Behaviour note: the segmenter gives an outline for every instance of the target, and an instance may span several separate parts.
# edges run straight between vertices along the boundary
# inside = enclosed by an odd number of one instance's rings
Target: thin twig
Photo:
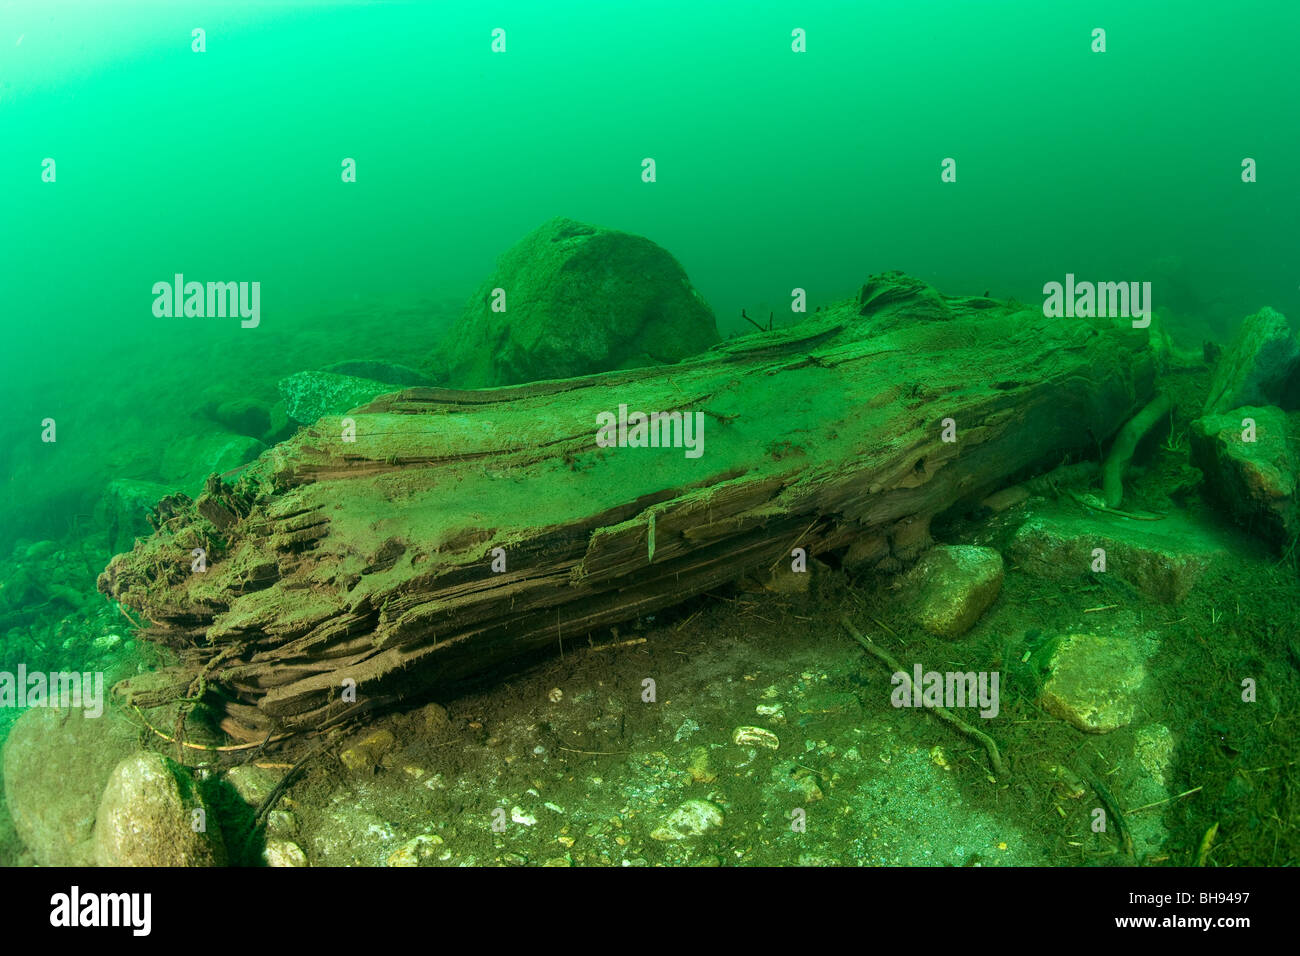
[[[1006,772],[996,744],[988,735],[966,723],[946,708],[935,706],[927,709],[966,735],[980,742],[984,747],[989,757],[991,767],[995,775],[1001,776]],[[863,636],[846,616],[841,616],[841,622],[852,638],[856,641],[870,654],[890,669],[891,674],[901,674],[909,691],[913,686],[909,675],[888,653]]]
[[[189,749],[212,752],[233,752],[261,748],[268,744],[283,740],[293,735],[292,733],[286,733],[263,741],[236,745],[211,746],[192,743],[188,741],[181,741],[181,746]],[[153,726],[143,714],[138,707],[133,706],[133,709],[147,728],[164,740],[170,743],[177,743],[176,739],[162,732]]]
[[[1202,785],[1194,788],[1174,796],[1169,797],[1163,800],[1152,803],[1135,808],[1128,811],[1129,815],[1142,811],[1167,804],[1195,793],[1203,789]]]

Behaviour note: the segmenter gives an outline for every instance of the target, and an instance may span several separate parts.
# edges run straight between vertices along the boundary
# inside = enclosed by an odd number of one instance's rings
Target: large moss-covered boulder
[[[366,404],[377,396],[401,390],[401,385],[327,371],[310,370],[293,374],[280,381],[278,387],[286,403],[288,416],[297,423],[309,425],[327,415],[337,415]]]
[[[109,709],[97,717],[90,717],[80,708],[31,707],[14,725],[4,747],[4,776],[5,796],[16,831],[39,864],[47,866],[88,866],[94,863],[92,834],[102,791],[116,765],[136,747],[137,732],[131,724]]]
[[[101,866],[223,866],[227,856],[216,819],[211,817],[188,770],[163,755],[140,751],[118,763],[101,797],[94,832],[95,862]]]
[[[1287,414],[1275,407],[1244,406],[1219,415],[1207,415],[1193,422],[1189,431],[1192,461],[1205,475],[1208,487],[1241,525],[1282,547],[1288,547],[1300,530],[1300,458],[1292,448],[1300,447],[1300,413]]]
[[[496,272],[479,288],[433,361],[437,374],[452,387],[485,387],[573,377],[604,371],[675,363],[718,342],[715,317],[671,254],[646,238],[556,217],[523,239],[500,258]]]

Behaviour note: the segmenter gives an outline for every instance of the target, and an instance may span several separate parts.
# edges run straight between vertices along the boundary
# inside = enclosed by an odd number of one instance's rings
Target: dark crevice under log
[[[1153,393],[1154,369],[1145,334],[1119,322],[1043,317],[1041,310],[939,295],[916,281],[893,274],[872,278],[860,296],[786,329],[736,338],[678,365],[472,392],[412,387],[342,416],[325,418],[262,455],[233,489],[217,487],[223,511],[199,501],[181,509],[131,552],[113,558],[99,587],[152,622],[146,638],[188,650],[179,673],[192,673],[233,641],[245,644],[207,675],[228,732],[254,740],[274,729],[316,728],[353,710],[339,698],[346,679],[356,681],[358,703],[370,708],[482,676],[515,657],[681,602],[757,568],[786,567],[795,542],[810,554],[841,548],[866,535],[889,542],[891,563],[911,561],[927,544],[929,519],[959,502],[976,500],[1018,477],[1094,453]],[[632,411],[703,413],[704,454],[690,459],[681,448],[600,448],[595,417],[622,404]],[[208,571],[189,573],[192,547],[208,548]],[[956,442],[943,441],[945,419],[955,422]],[[355,441],[344,441],[344,417],[355,423]],[[506,571],[491,568],[498,547],[505,553]]]

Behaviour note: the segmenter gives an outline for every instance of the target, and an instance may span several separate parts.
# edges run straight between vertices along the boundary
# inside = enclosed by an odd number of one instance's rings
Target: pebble
[[[268,841],[263,852],[263,857],[268,867],[305,867],[309,865],[303,850],[295,843],[287,841]]]
[[[514,806],[511,811],[511,818],[513,822],[526,826],[534,826],[537,822],[536,817],[527,813],[519,806]]]
[[[774,750],[779,747],[779,738],[772,732],[763,728],[752,726],[739,726],[733,733],[733,742],[738,745],[745,746],[761,747]]]
[[[338,757],[347,769],[355,773],[368,773],[374,771],[383,755],[395,745],[396,740],[391,731],[384,729],[373,732],[343,751]]]
[[[423,834],[415,837],[408,841],[392,853],[387,860],[387,866],[392,867],[414,867],[419,866],[421,861],[427,859],[435,853],[435,847],[443,843],[442,838],[436,835]]]
[[[723,825],[724,816],[721,810],[715,805],[705,800],[687,800],[671,813],[661,826],[651,833],[651,838],[660,841],[676,841],[698,836]]]

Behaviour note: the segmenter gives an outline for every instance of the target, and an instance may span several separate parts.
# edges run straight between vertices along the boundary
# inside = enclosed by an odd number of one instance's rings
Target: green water
[[[791,323],[791,289],[807,289],[809,311],[855,294],[869,274],[898,268],[947,293],[1041,302],[1044,283],[1065,279],[1151,282],[1157,319],[1187,351],[1230,340],[1240,320],[1265,305],[1300,316],[1296,239],[1300,6],[1292,0],[1221,5],[1171,2],[663,2],[341,3],[65,3],[21,0],[0,4],[0,480],[0,552],[20,570],[50,558],[32,543],[53,539],[76,567],[60,585],[87,591],[79,601],[12,580],[2,608],[33,602],[90,617],[106,612],[92,582],[111,554],[98,505],[110,481],[132,478],[195,494],[175,460],[187,441],[218,430],[204,408],[245,397],[270,406],[285,375],[346,360],[383,360],[421,368],[503,251],[551,217],[563,216],[647,237],[672,252],[713,310],[722,336],[750,330],[740,313]],[[260,321],[155,316],[153,285],[179,274],[198,281],[260,281]],[[52,624],[37,638],[9,639],[4,666],[23,655],[50,665],[85,646],[54,643]],[[1257,182],[1242,182],[1243,159],[1257,162]],[[644,158],[656,160],[657,181],[642,181]],[[806,51],[792,51],[793,29],[806,30]],[[46,419],[56,422],[57,442],[42,441]],[[1093,51],[1096,27],[1105,28],[1106,52]],[[505,29],[505,51],[493,51],[493,29]],[[343,181],[344,160],[355,160],[356,182]],[[205,52],[192,50],[194,28],[204,30]],[[946,159],[955,159],[956,182],[942,179]]]
[[[1294,315],[1298,301],[1293,252],[1300,203],[1290,165],[1300,150],[1293,49],[1300,8],[1286,1],[1220,8],[1190,4],[876,3],[656,3],[652,11],[618,3],[498,4],[488,13],[466,3],[105,5],[9,2],[0,21],[0,264],[4,327],[2,456],[7,487],[0,543],[64,531],[68,513],[87,513],[122,442],[165,444],[185,427],[196,395],[215,384],[251,388],[303,367],[349,358],[388,357],[416,364],[504,248],[557,214],[645,235],[674,253],[717,314],[722,332],[742,327],[738,310],[783,312],[796,285],[820,304],[851,293],[870,272],[899,267],[946,290],[1036,299],[1043,283],[1065,275],[1156,280],[1156,305],[1218,333],[1265,302]],[[201,279],[260,280],[264,320],[255,331],[227,321],[154,318],[150,286],[178,272]],[[45,416],[59,422],[58,449],[38,442]],[[1240,182],[1240,160],[1258,160],[1259,182]],[[424,310],[395,322],[385,307],[397,302]],[[957,159],[957,183],[940,182],[940,161]],[[641,182],[643,157],[658,161],[658,182]],[[791,52],[792,28],[807,30],[807,53]],[[341,182],[342,158],[357,159],[357,182]],[[1107,29],[1107,52],[1091,52],[1093,27]],[[192,28],[205,28],[207,53],[191,52]],[[321,316],[357,309],[341,331]],[[493,28],[506,28],[506,52],[492,52]],[[57,182],[42,182],[44,158],[55,159]]]

